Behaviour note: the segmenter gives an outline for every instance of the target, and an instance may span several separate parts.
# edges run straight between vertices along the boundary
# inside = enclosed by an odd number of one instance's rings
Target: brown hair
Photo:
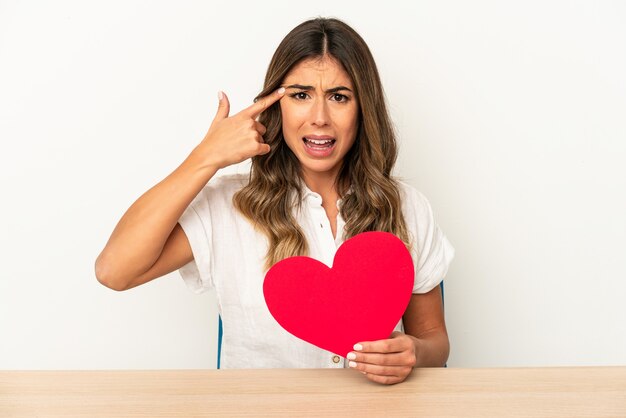
[[[339,19],[318,17],[301,23],[284,38],[273,55],[266,74],[263,90],[254,101],[276,90],[293,67],[305,59],[331,57],[341,64],[353,82],[360,113],[355,143],[345,156],[337,180],[337,191],[342,200],[340,212],[346,222],[344,240],[365,231],[383,231],[395,234],[410,248],[410,239],[401,209],[401,200],[398,184],[391,174],[397,155],[397,147],[395,133],[386,106],[383,89],[374,59],[366,43],[356,31]],[[249,183],[234,195],[233,202],[236,208],[268,238],[269,246],[266,256],[266,268],[287,257],[308,254],[308,247],[305,237],[293,214],[294,205],[298,208],[302,200],[302,183],[299,162],[283,138],[280,106],[278,101],[260,115],[259,120],[267,129],[263,140],[272,147],[269,154],[253,157]]]

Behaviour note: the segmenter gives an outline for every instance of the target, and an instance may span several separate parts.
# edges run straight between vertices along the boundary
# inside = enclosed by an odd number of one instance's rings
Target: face
[[[305,179],[315,177],[330,175],[333,179],[337,176],[345,155],[354,144],[357,132],[359,108],[350,77],[339,63],[330,57],[325,57],[321,60],[317,59],[305,60],[296,65],[286,76],[282,84],[286,89],[285,95],[280,101],[282,116],[283,135],[288,146],[300,162]]]

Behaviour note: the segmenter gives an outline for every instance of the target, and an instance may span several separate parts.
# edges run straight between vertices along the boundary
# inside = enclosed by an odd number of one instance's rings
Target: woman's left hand
[[[394,331],[389,339],[358,343],[353,347],[356,349],[348,354],[349,366],[364,373],[367,378],[375,382],[386,384],[394,384],[404,381],[410,374],[416,364],[416,351],[414,342],[415,338],[400,332]]]

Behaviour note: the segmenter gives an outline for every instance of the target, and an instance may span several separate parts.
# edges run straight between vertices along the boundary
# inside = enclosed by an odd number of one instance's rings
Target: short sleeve
[[[194,259],[179,269],[179,273],[190,290],[197,294],[202,293],[214,287],[212,271],[213,266],[212,257],[212,238],[211,211],[209,200],[210,189],[209,186],[205,186],[185,210],[178,221],[185,233],[191,247]]]
[[[413,293],[427,293],[440,283],[446,275],[455,254],[455,250],[435,221],[430,203],[425,196],[411,186],[405,185],[406,197],[403,203],[405,207],[405,218],[408,228],[411,233],[413,247],[411,251],[415,268],[415,275]]]

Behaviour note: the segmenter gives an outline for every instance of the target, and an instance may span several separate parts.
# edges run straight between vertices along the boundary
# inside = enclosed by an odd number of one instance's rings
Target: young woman
[[[191,290],[201,292],[214,287],[224,328],[221,358],[222,368],[308,367],[350,367],[362,372],[370,380],[387,384],[402,382],[415,367],[444,366],[450,348],[442,308],[441,283],[455,252],[436,224],[428,200],[413,188],[391,177],[398,149],[375,62],[364,40],[350,27],[338,19],[316,18],[298,25],[280,43],[268,67],[263,90],[251,106],[230,117],[228,97],[220,91],[218,111],[204,139],[175,171],[139,198],[122,217],[96,262],[96,276],[102,284],[118,291],[132,288],[178,269]],[[298,339],[281,328],[268,311],[262,291],[265,272],[276,262],[294,255],[308,255],[330,266],[337,248],[350,237],[365,231],[388,231],[402,239],[412,253],[415,269],[413,295],[403,318],[388,339],[360,342],[345,359]],[[251,174],[214,177],[219,169],[252,158]]]

